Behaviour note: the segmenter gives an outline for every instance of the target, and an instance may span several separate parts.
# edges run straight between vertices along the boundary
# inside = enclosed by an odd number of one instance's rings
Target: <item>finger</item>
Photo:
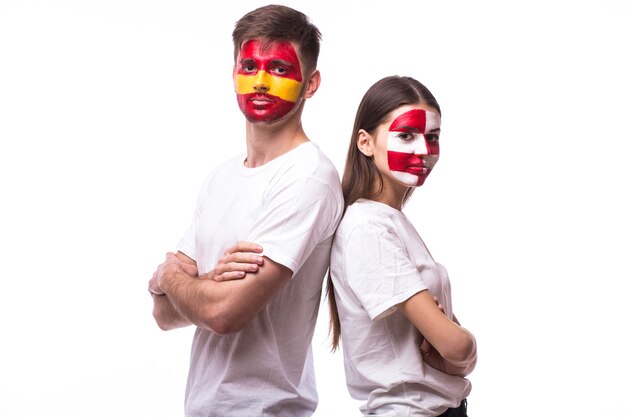
[[[225,255],[230,254],[237,252],[246,252],[261,253],[263,250],[261,246],[251,242],[242,241],[229,248],[225,251]]]
[[[248,272],[252,273],[257,272],[259,268],[259,264],[244,263],[232,262],[227,263],[221,263],[217,265],[214,270],[215,274],[219,275],[223,274],[227,272],[234,272],[238,271],[243,272]]]
[[[214,279],[216,281],[224,281],[241,279],[245,277],[246,273],[242,271],[234,271],[232,272],[225,272],[221,274],[215,276]]]
[[[241,271],[246,272],[254,272],[258,271],[259,265],[257,264],[245,263],[231,262],[227,264],[226,265],[226,271],[229,272]]]
[[[226,256],[222,259],[224,263],[229,263],[233,262],[240,263],[244,263],[262,265],[264,261],[264,257],[249,253],[237,252]]]
[[[151,294],[160,295],[164,294],[163,292],[158,285],[154,274],[153,277],[149,282],[148,285],[148,290]]]
[[[179,260],[175,253],[171,252],[169,252],[166,254],[166,258],[165,263],[181,263],[180,258]]]
[[[263,265],[265,259],[261,256],[247,253],[241,253],[237,252],[232,254],[226,255],[219,259],[218,265],[225,265],[233,263],[238,264],[250,264]]]

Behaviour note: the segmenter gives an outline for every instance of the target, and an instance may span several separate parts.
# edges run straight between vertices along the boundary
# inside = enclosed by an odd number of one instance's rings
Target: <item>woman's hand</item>
[[[455,366],[440,355],[440,354],[425,337],[420,345],[420,350],[424,362],[428,365],[434,368],[450,375],[465,377],[471,370],[466,367]],[[433,296],[434,301],[440,311],[445,314],[445,311],[443,305],[439,303],[437,297]],[[458,320],[454,316],[453,321],[458,324]]]

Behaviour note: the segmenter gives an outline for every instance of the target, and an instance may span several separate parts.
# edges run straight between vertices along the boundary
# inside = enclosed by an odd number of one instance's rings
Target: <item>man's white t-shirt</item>
[[[349,206],[336,232],[331,255],[331,272],[341,324],[341,337],[347,386],[353,398],[364,401],[360,408],[364,415],[389,416],[438,416],[451,407],[457,407],[470,392],[471,384],[467,379],[446,374],[424,364],[418,343],[422,338],[417,330],[395,306],[427,288],[432,296],[437,296],[447,315],[452,319],[451,288],[445,267],[435,262],[415,229],[402,212],[382,203],[361,199]]]
[[[240,241],[254,242],[264,247],[263,255],[288,268],[294,273],[289,283],[273,296],[260,313],[240,332],[223,336],[198,328],[194,336],[186,394],[185,413],[187,417],[230,417],[273,416],[296,417],[312,415],[317,405],[311,346],[320,300],[323,279],[328,268],[333,234],[341,218],[343,203],[340,181],[335,167],[314,143],[307,142],[261,166],[252,169],[244,166],[245,155],[241,155],[217,167],[206,180],[201,190],[192,224],[177,248],[196,261],[200,275],[211,271],[226,249]]]

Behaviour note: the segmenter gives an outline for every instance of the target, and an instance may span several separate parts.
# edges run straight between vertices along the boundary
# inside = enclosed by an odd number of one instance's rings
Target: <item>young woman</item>
[[[466,377],[476,364],[476,344],[474,336],[459,324],[452,312],[450,284],[445,268],[436,263],[415,229],[401,210],[415,188],[422,185],[434,167],[439,155],[440,107],[430,91],[418,81],[408,77],[391,76],[378,81],[364,95],[356,116],[342,182],[346,211],[336,232],[331,254],[330,277],[328,287],[334,350],[342,340],[347,385],[352,398],[364,401],[360,409],[366,416],[466,416],[466,398],[472,388]]]

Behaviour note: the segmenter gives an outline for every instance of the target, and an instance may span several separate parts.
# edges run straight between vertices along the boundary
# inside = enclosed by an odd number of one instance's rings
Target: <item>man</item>
[[[304,14],[284,6],[270,5],[255,10],[240,18],[234,29],[235,64],[233,75],[239,107],[246,118],[246,154],[234,158],[216,168],[209,176],[199,194],[196,212],[191,225],[179,244],[177,254],[169,253],[148,284],[154,301],[153,314],[159,326],[165,330],[191,325],[198,326],[193,341],[185,404],[185,416],[283,416],[296,417],[313,415],[317,402],[311,345],[320,299],[323,277],[327,271],[332,237],[343,211],[343,202],[339,177],[332,163],[304,134],[301,118],[305,100],[313,96],[320,84],[320,73],[316,68],[319,51],[320,33]]]

